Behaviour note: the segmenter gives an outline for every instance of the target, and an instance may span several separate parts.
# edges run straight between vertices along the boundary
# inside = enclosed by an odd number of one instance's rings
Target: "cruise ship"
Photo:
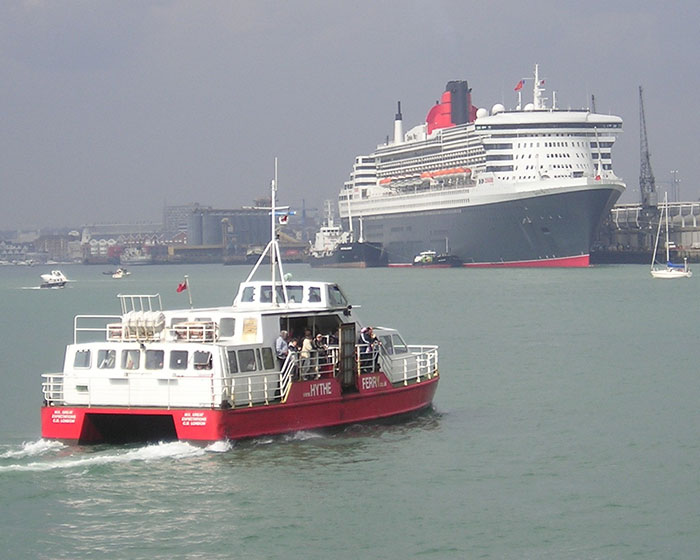
[[[618,116],[599,114],[588,109],[564,110],[557,108],[555,93],[550,104],[545,96],[545,83],[536,64],[533,78],[523,79],[514,87],[518,98],[517,107],[510,111],[498,102],[490,110],[473,106],[467,81],[449,81],[439,102],[430,109],[425,121],[404,133],[400,102],[395,119],[393,139],[379,145],[373,153],[356,157],[350,177],[339,194],[339,213],[344,226],[353,218],[363,219],[365,240],[384,246],[390,266],[409,265],[417,253],[442,248],[448,241],[452,254],[469,267],[588,267],[589,254],[598,226],[626,188],[612,168],[612,146],[622,130],[622,119]],[[522,104],[523,85],[532,80],[532,101]]]

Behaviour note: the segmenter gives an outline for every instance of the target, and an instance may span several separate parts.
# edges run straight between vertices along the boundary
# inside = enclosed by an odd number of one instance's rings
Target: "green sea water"
[[[400,269],[326,270],[297,265],[285,267],[297,279],[315,278],[339,281],[364,320],[372,325],[397,326],[409,343],[439,344],[441,379],[432,410],[404,422],[356,425],[330,432],[309,432],[201,447],[179,442],[156,445],[79,447],[40,439],[41,373],[61,370],[65,344],[71,341],[75,313],[118,314],[117,293],[161,294],[165,308],[189,306],[187,294],[174,291],[187,273],[195,306],[228,305],[249,268],[211,265],[134,267],[132,276],[118,281],[101,273],[109,267],[59,266],[73,282],[61,290],[35,290],[48,267],[0,267],[0,512],[0,555],[4,558],[73,559],[83,558],[148,559],[300,558],[317,559],[472,558],[503,559],[697,558],[700,547],[700,349],[698,339],[700,276],[687,280],[653,280],[645,266],[608,266],[567,270],[508,270]]]

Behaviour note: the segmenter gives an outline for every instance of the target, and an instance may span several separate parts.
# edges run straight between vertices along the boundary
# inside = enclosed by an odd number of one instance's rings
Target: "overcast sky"
[[[513,108],[517,100],[513,87],[539,64],[548,89],[555,89],[560,108],[588,107],[594,93],[598,112],[622,116],[625,130],[613,149],[614,171],[628,183],[622,202],[639,201],[639,117],[638,86],[642,84],[653,171],[661,189],[669,184],[672,170],[679,170],[682,200],[700,198],[700,32],[700,4],[696,1],[474,1],[470,0],[394,1],[116,1],[5,0],[0,5],[0,229],[160,220],[164,204],[199,203],[221,208],[236,208],[268,193],[276,156],[279,161],[280,199],[293,205],[321,208],[325,199],[336,199],[356,155],[369,153],[392,132],[397,100],[402,102],[405,130],[422,122],[450,79],[467,79],[475,106],[490,108],[497,101]]]

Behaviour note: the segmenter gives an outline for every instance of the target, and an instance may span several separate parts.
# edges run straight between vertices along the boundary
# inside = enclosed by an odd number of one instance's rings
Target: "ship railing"
[[[212,408],[217,407],[227,400],[224,379],[220,376],[211,375],[194,376],[148,375],[138,372],[130,375],[123,372],[119,374],[105,376],[101,375],[66,375],[62,373],[43,373],[42,390],[46,404],[56,406],[117,407],[145,407],[172,408],[183,407]],[[268,372],[270,388],[276,384],[271,379],[277,376],[272,372]]]
[[[382,370],[388,376],[392,383],[402,383],[406,386],[410,383],[431,379],[438,374],[438,347],[433,345],[407,345],[406,352],[398,353],[390,353],[381,345],[378,350],[379,364]]]
[[[162,304],[160,294],[116,294],[120,301],[123,315],[132,312],[147,312],[162,311]]]
[[[189,342],[213,342],[219,339],[218,324],[213,321],[191,321],[178,323],[169,329],[169,335],[173,340]]]
[[[268,405],[274,403],[284,402],[288,395],[291,384],[291,370],[279,372],[260,372],[233,375],[230,380],[230,390],[229,403],[233,408],[244,406],[250,407],[261,404]]]
[[[309,356],[301,356],[301,352],[294,355],[297,362],[297,372],[295,372],[300,379],[304,380],[317,378],[324,375],[332,375],[334,371],[337,361],[338,351],[337,347],[328,347],[327,349],[310,351]]]
[[[95,341],[99,341],[109,339],[110,328],[114,327],[115,321],[119,321],[118,325],[121,327],[121,316],[115,315],[77,315],[74,319],[74,338],[73,343]],[[96,336],[99,333],[100,337]]]
[[[380,346],[376,345],[370,348],[365,344],[360,344],[355,346],[356,357],[357,373],[360,374],[379,371],[380,367]]]
[[[64,385],[63,380],[64,378],[63,373],[47,373],[42,375],[43,380],[42,385],[42,390],[45,403],[63,403],[63,389]]]

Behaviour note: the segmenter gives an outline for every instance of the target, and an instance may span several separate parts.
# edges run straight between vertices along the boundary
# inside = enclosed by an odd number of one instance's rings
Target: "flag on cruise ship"
[[[181,283],[179,283],[176,289],[176,293],[180,293],[186,290],[188,286],[188,284],[187,280],[186,280]]]
[[[288,215],[286,214],[278,217],[278,220],[280,224],[284,225],[288,223]]]
[[[519,91],[523,88],[524,84],[524,80],[522,78],[515,87],[514,90],[515,91]]]

